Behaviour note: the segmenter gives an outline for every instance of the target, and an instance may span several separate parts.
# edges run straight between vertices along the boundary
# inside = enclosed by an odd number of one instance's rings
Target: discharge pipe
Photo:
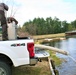
[[[60,53],[65,55],[69,55],[69,53],[68,52],[54,47],[42,45],[40,44],[35,44],[35,47],[43,49],[50,50]]]

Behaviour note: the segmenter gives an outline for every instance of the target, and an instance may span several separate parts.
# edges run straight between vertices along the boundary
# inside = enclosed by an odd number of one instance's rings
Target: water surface
[[[59,75],[76,75],[76,61],[75,63],[72,59],[67,56],[57,53],[57,56],[66,60],[67,61],[65,61],[58,67],[57,68],[59,71]],[[68,39],[55,42],[51,43],[49,43],[49,45],[59,48],[65,50],[70,53],[70,55],[76,59],[76,38],[68,38]]]

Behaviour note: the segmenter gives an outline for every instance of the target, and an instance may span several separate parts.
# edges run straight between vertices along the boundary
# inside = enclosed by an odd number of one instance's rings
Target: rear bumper
[[[34,57],[36,58],[31,58],[30,61],[30,65],[34,65],[37,64],[38,60],[38,58]]]

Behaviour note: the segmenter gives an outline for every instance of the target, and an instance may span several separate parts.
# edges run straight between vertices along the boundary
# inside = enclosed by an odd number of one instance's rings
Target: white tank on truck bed
[[[6,20],[8,20],[8,24],[7,22],[8,28],[8,39],[11,40],[17,39],[17,22],[14,18],[10,17]]]
[[[8,23],[8,39],[11,40],[17,39],[17,26],[14,21],[12,23]]]

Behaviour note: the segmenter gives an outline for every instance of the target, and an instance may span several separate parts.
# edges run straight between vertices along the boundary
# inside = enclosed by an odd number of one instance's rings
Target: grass
[[[49,70],[49,65],[47,61],[41,61],[43,62],[38,62],[38,64],[34,66],[29,67],[31,66],[26,67],[28,66],[26,66],[15,68],[13,68],[13,74],[11,75],[51,75],[50,68]]]
[[[62,62],[61,58],[57,57],[55,52],[53,51],[49,51],[50,55],[51,58],[55,61],[55,65],[58,66],[62,63]]]
[[[18,68],[14,68],[13,71],[13,75],[40,75],[40,72],[41,68],[29,67],[22,67]]]
[[[65,40],[64,36],[65,38],[65,33],[58,33],[60,34],[55,34],[43,35],[39,35],[33,36],[33,38],[36,44],[37,43],[38,44],[44,42],[48,42],[48,40],[44,40],[48,38],[53,40],[50,41],[54,41],[61,40],[59,39],[63,37]]]
[[[65,33],[61,33],[57,34],[53,34],[43,35],[38,35],[32,37],[35,39],[40,39],[49,38],[53,38],[64,37],[65,35]]]

